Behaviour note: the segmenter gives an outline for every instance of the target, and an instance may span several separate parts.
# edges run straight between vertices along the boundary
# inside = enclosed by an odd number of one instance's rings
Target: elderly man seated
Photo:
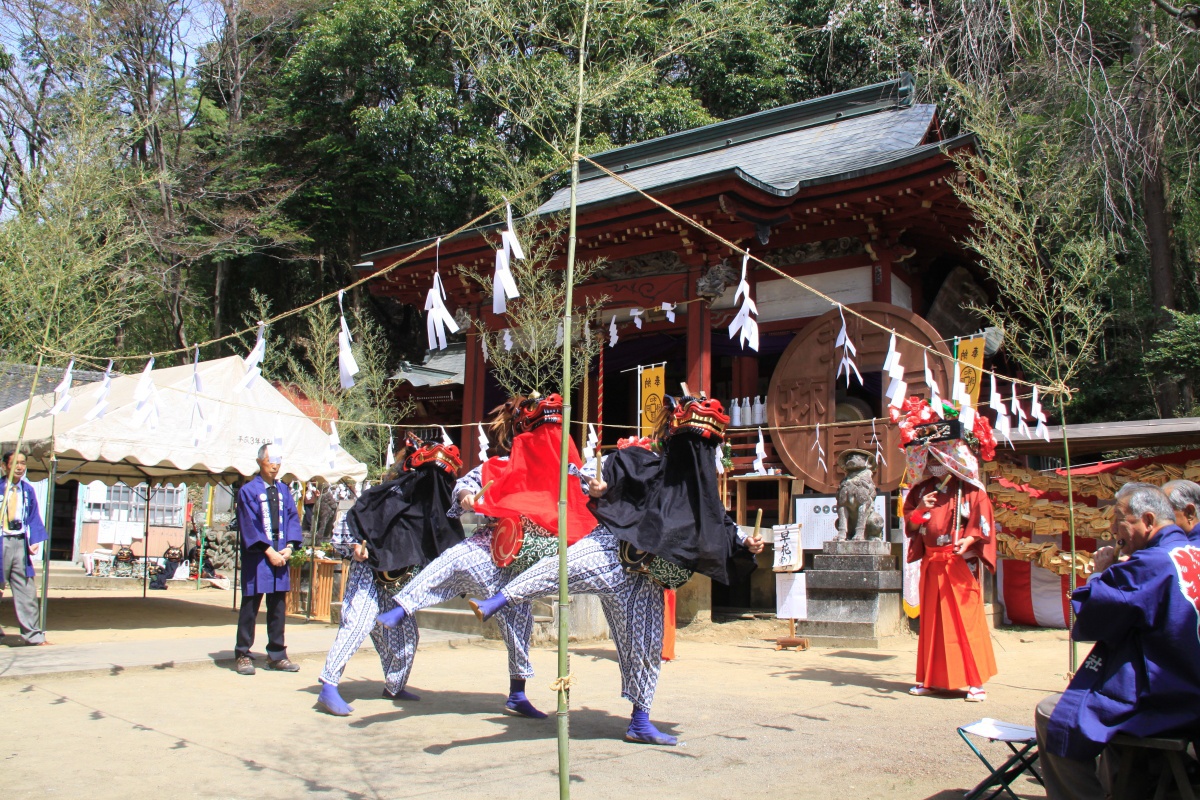
[[[1053,800],[1102,800],[1106,796],[1096,760],[1117,733],[1145,737],[1177,732],[1190,734],[1200,721],[1200,641],[1197,612],[1200,607],[1200,547],[1190,545],[1187,534],[1176,525],[1173,508],[1161,490],[1148,484],[1129,483],[1117,492],[1113,530],[1119,549],[1105,547],[1095,553],[1095,575],[1071,597],[1077,618],[1071,635],[1077,640],[1097,642],[1062,695],[1050,695],[1037,706],[1035,722],[1047,795]]]
[[[1176,524],[1189,534],[1190,538],[1194,541],[1200,541],[1200,485],[1190,480],[1173,480],[1163,485],[1163,491],[1168,498],[1175,513]]]

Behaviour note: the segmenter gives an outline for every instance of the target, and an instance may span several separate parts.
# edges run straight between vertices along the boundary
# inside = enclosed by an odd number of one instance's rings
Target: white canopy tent
[[[107,397],[108,409],[101,417],[87,418],[104,388],[98,382],[71,389],[71,406],[56,416],[49,414],[55,403],[54,392],[35,396],[22,440],[22,450],[28,454],[28,474],[33,481],[50,474],[52,456],[57,456],[56,483],[69,480],[138,483],[186,482],[190,479],[226,483],[257,473],[256,457],[260,444],[280,441],[283,457],[281,480],[336,482],[348,478],[359,483],[367,477],[367,466],[332,444],[329,435],[262,377],[256,377],[247,388],[238,388],[245,375],[244,361],[236,356],[198,363],[201,391],[193,393],[193,365],[153,369],[150,400],[157,407],[157,423],[143,419],[135,397],[142,374],[114,375]],[[0,412],[0,447],[10,449],[17,441],[27,404],[23,401]]]

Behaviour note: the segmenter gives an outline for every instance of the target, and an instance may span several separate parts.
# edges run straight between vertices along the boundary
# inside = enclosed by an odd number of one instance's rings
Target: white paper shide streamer
[[[1033,435],[1044,440],[1049,443],[1050,437],[1047,422],[1047,418],[1039,400],[1039,393],[1038,389],[1035,385],[1032,390],[1031,413],[1033,418],[1037,421],[1037,425]]]
[[[1014,382],[1011,387],[1011,397],[1010,408],[1012,415],[1017,419],[1017,433],[1027,438],[1031,438],[1031,433],[1027,425],[1027,418],[1017,396],[1017,386]]]
[[[390,467],[395,461],[394,436],[394,432],[392,426],[388,426],[389,436],[388,445],[385,460],[385,468]]]
[[[459,332],[459,327],[445,305],[446,293],[439,273],[435,272],[432,286],[427,294],[425,308],[428,313],[427,322],[427,334],[430,351],[435,348],[444,350],[447,346],[447,328],[451,334]]]
[[[109,406],[108,397],[111,389],[113,361],[110,360],[106,369],[96,396],[96,401],[94,405],[84,416],[84,420],[93,420],[103,418]]]
[[[755,458],[753,462],[753,466],[755,474],[766,474],[766,470],[764,462],[766,457],[765,445],[761,426],[758,430],[758,438],[755,450]]]
[[[961,362],[956,359],[954,368],[952,388],[952,401],[959,406],[959,419],[965,431],[973,431],[976,414],[970,394],[967,390],[964,383],[961,379]]]
[[[843,309],[839,306],[839,315],[841,319],[841,327],[835,343],[835,348],[842,348],[842,356],[834,382],[845,372],[847,388],[849,387],[851,372],[856,376],[860,386],[863,382],[862,377],[853,359],[857,352],[855,347],[848,334],[846,322],[844,316]]]
[[[62,379],[55,389],[56,401],[50,412],[51,416],[56,416],[60,413],[67,411],[70,407],[71,399],[70,390],[73,378],[73,372],[74,362],[72,359],[64,371]]]
[[[924,366],[925,380],[930,392],[929,402],[935,414],[940,418],[944,418],[944,412],[939,387],[930,368],[928,360],[928,352],[924,352]]]
[[[442,444],[447,447],[454,446],[454,442],[448,434],[444,426],[439,426],[442,438]]]
[[[872,438],[871,443],[874,444],[877,463],[887,466],[887,462],[883,454],[883,449],[881,441],[878,436],[875,419],[872,419]]]
[[[330,428],[328,458],[328,465],[330,470],[336,469],[336,458],[337,454],[340,449],[340,439],[336,424],[336,420],[329,420]]]
[[[250,387],[257,378],[261,376],[261,365],[265,356],[265,322],[259,321],[258,326],[256,343],[244,361],[245,367],[245,374],[235,388],[239,391],[244,390]]]
[[[589,423],[588,428],[588,432],[582,454],[582,460],[586,463],[593,460],[596,452],[596,448],[599,443],[598,436],[594,425]]]
[[[814,435],[814,442],[810,450],[816,450],[818,454],[818,462],[822,469],[824,474],[828,474],[828,467],[825,458],[825,450],[821,441],[820,423],[817,423]]]
[[[351,389],[355,384],[354,377],[360,371],[351,349],[352,339],[349,328],[344,315],[343,300],[344,291],[339,291],[338,298],[340,317],[339,348],[339,370],[342,389]]]
[[[882,370],[887,374],[889,381],[886,393],[890,407],[900,408],[906,399],[908,386],[904,379],[905,369],[900,360],[900,355],[896,342],[896,336],[894,332],[890,336],[889,349]]]
[[[742,347],[749,345],[751,349],[758,351],[759,345],[759,333],[758,324],[756,319],[757,309],[755,302],[750,298],[750,289],[747,278],[747,273],[749,254],[747,251],[742,259],[741,278],[736,291],[734,301],[735,305],[741,299],[742,303],[737,314],[731,322],[728,329],[730,340],[738,336]]]
[[[159,421],[159,412],[157,404],[157,391],[154,385],[152,374],[155,360],[152,356],[149,360],[144,369],[134,392],[135,405],[133,418],[136,426],[153,430],[157,428]]]
[[[478,457],[481,462],[487,461],[488,457],[489,442],[488,435],[481,421],[477,426],[477,431],[480,445],[479,446]]]
[[[511,258],[524,259],[525,255],[513,228],[512,212],[511,205],[506,204],[507,229],[502,232],[502,247],[496,251],[495,270],[493,280],[493,313],[499,315],[507,312],[507,301],[520,296],[516,283],[510,268]]]
[[[506,351],[512,351],[514,344],[514,342],[510,328],[505,328],[503,332],[503,343]]]
[[[675,322],[675,314],[676,304],[666,302],[661,303],[661,310],[665,312],[668,322],[673,323]]]
[[[1010,421],[1004,405],[1002,397],[998,390],[996,376],[990,374],[991,390],[989,404],[989,408],[995,412],[995,419],[994,430],[1004,440],[1010,443],[1012,442]]]
[[[190,395],[192,404],[189,427],[193,436],[193,446],[198,446],[212,434],[213,424],[206,419],[201,405],[199,396],[203,391],[203,385],[199,370],[199,347],[195,346]]]
[[[610,319],[609,332],[609,348],[614,347],[618,340],[618,333],[616,321],[616,314],[614,313]]]
[[[643,326],[642,316],[645,311],[641,308],[634,308],[630,310],[630,313],[636,328],[640,330]]]

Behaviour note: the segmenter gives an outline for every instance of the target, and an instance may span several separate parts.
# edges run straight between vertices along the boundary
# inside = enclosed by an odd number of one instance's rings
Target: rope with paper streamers
[[[745,258],[753,260],[770,271],[800,287],[842,311],[858,318],[863,322],[882,331],[894,334],[900,339],[940,358],[947,358],[944,354],[931,347],[895,331],[857,311],[762,259],[681,212],[661,201],[601,164],[580,154],[579,158],[687,224],[711,237]],[[1041,390],[1051,394],[1072,393],[1071,389],[1065,385],[1048,386],[1006,376],[981,368],[978,372],[996,376],[1008,381]],[[958,358],[951,357],[956,363]]]
[[[342,294],[388,274],[439,245],[441,239],[448,239],[472,229],[496,213],[510,206],[508,199],[494,205],[465,223],[445,234],[436,241],[420,247],[391,265],[356,280],[309,302],[272,316],[249,327],[184,347],[142,354],[110,357],[115,362],[133,361],[191,353],[193,349],[206,348],[225,341],[238,340],[261,325],[269,325],[302,313],[325,302],[336,299]],[[45,355],[94,363],[95,356],[67,351],[41,344],[37,349]],[[544,174],[513,195],[512,199],[518,199],[531,193],[559,174],[558,168]]]

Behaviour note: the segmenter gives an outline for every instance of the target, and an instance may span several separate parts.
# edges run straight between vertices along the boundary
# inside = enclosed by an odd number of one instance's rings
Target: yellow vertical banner
[[[978,405],[980,393],[985,341],[983,336],[959,339],[958,348],[958,359],[961,364],[961,379],[972,400],[972,405]]]
[[[640,385],[639,406],[641,412],[640,419],[640,435],[644,437],[651,435],[660,415],[663,401],[665,380],[665,365],[661,364],[656,366],[646,367],[639,367],[638,373]]]

